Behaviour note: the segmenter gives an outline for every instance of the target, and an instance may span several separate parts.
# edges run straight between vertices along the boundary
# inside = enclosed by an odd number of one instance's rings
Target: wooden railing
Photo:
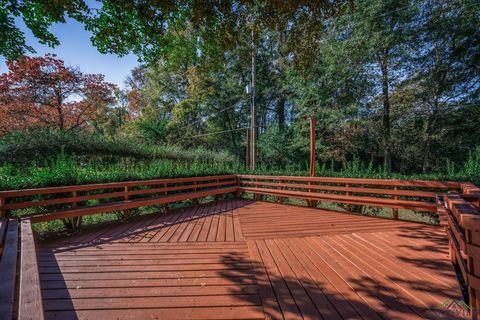
[[[8,217],[11,210],[26,209],[35,209],[44,212],[31,215],[30,219],[32,223],[71,218],[99,213],[119,211],[127,211],[131,209],[147,206],[159,205],[191,199],[196,199],[209,196],[216,196],[226,193],[232,193],[236,192],[237,179],[236,175],[224,175],[222,176],[214,176],[168,179],[123,182],[47,188],[7,191],[0,192],[0,212],[2,217]]]
[[[461,191],[462,184],[457,182],[414,180],[366,179],[286,176],[230,175],[215,176],[137,181],[47,188],[6,191],[0,192],[0,217],[8,217],[11,210],[30,209],[30,218],[32,223],[61,219],[69,219],[99,213],[121,211],[128,215],[129,210],[145,206],[163,205],[168,203],[211,196],[216,196],[227,193],[249,193],[274,196],[281,202],[287,198],[298,198],[307,200],[311,206],[318,201],[364,206],[392,208],[393,218],[398,219],[398,209],[406,209],[425,212],[439,212],[441,220],[446,221],[446,216],[438,209],[437,195],[453,191]]]
[[[468,183],[463,185],[461,194],[448,194],[443,197],[444,206],[441,210],[446,212],[448,219],[447,233],[449,240],[449,252],[452,263],[458,267],[468,288],[469,303],[471,316],[472,319],[477,319],[480,315],[480,229],[480,188]]]
[[[235,193],[237,197],[242,193],[273,196],[281,202],[287,198],[298,198],[307,200],[311,206],[317,201],[366,206],[393,208],[393,218],[398,218],[398,209],[407,209],[426,212],[438,212],[442,223],[445,227],[448,235],[451,260],[461,271],[469,290],[470,305],[477,313],[480,303],[480,189],[469,183],[434,181],[336,178],[279,176],[233,175],[213,176],[110,183],[10,191],[0,191],[0,281],[9,284],[0,290],[0,305],[8,307],[0,309],[0,318],[8,318],[12,313],[15,276],[16,270],[20,269],[18,319],[35,318],[37,314],[43,314],[35,252],[35,245],[31,227],[31,223],[61,219],[71,219],[93,214],[107,212],[124,211],[145,206],[152,206],[231,193]],[[21,220],[19,229],[17,219],[9,218],[11,210],[34,210]],[[17,253],[18,247],[20,252],[20,262],[17,268]],[[3,251],[1,240],[5,238],[5,248]],[[18,233],[22,241],[18,244]]]
[[[457,182],[417,180],[362,179],[354,178],[297,177],[293,176],[273,176],[239,175],[239,191],[263,195],[277,196],[281,201],[286,197],[297,198],[316,201],[332,202],[346,204],[393,208],[393,218],[398,219],[398,209],[407,209],[425,212],[437,212],[436,194],[461,190],[462,184]]]

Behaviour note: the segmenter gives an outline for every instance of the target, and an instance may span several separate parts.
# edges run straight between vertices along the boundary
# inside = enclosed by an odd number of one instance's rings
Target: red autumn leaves
[[[88,126],[88,123],[96,118],[98,109],[103,106],[113,104],[115,100],[116,85],[104,81],[104,76],[99,74],[85,74],[75,68],[68,66],[54,55],[47,55],[43,57],[24,57],[17,61],[7,63],[10,72],[0,75],[0,136],[15,130],[24,130],[30,127],[40,126],[45,127],[51,127],[62,130],[70,130],[74,128]]]

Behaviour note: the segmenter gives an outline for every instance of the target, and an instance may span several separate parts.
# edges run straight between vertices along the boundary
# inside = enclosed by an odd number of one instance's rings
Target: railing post
[[[317,207],[317,200],[307,200],[307,206],[311,208],[313,208]],[[309,188],[308,190],[309,194],[310,192],[311,194],[313,189]],[[308,183],[309,187],[310,185],[311,187],[312,183],[310,180]]]
[[[77,208],[77,191],[72,191],[72,208]]]
[[[214,198],[215,198],[215,201],[219,201],[221,196],[220,194],[216,194]],[[215,180],[217,184],[216,187],[218,189],[220,188],[219,183],[220,183],[219,179],[217,179]]]
[[[285,197],[281,196],[277,196],[276,199],[276,203],[281,204],[283,204],[285,200]],[[277,190],[284,190],[284,188],[280,186],[277,186]],[[277,184],[281,184],[283,182],[280,180],[276,182],[279,183]]]
[[[129,192],[129,188],[126,184],[124,187],[124,193],[125,193],[124,197],[124,201],[128,201],[130,198],[128,192]],[[129,219],[130,217],[130,211],[129,209],[125,209],[124,208],[123,213],[125,219]]]
[[[74,230],[78,230],[79,229],[81,225],[82,218],[81,216],[79,217],[73,217],[71,222]],[[77,191],[72,191],[72,202],[71,204],[72,208],[77,208],[78,206],[77,195]]]
[[[260,194],[254,193],[254,199],[255,201],[259,201],[262,200],[262,196]],[[257,182],[258,182],[258,179],[255,178],[254,181]],[[255,187],[259,187],[256,185],[255,183]]]
[[[160,208],[161,213],[166,213],[168,210],[168,205],[169,204],[165,203],[161,205],[161,210]],[[166,189],[168,188],[168,183],[164,183],[163,185],[164,189]],[[166,190],[164,192],[165,197],[166,196],[168,195],[168,191]]]
[[[4,196],[0,197],[0,218],[6,218],[8,215],[8,213],[6,209],[5,210],[6,202],[6,197],[2,197]]]
[[[351,205],[347,204],[346,203],[346,208],[347,212],[351,213],[352,211]],[[345,196],[351,196],[351,192],[347,191],[345,192]],[[345,188],[349,188],[350,186],[350,184],[345,184]]]
[[[397,208],[393,208],[392,211],[393,215],[393,219],[398,220],[399,216],[398,210]],[[398,200],[398,196],[396,193],[394,196],[394,200]],[[394,186],[394,190],[397,191],[398,189],[398,187],[396,186]]]
[[[235,193],[235,197],[236,199],[240,199],[242,195],[242,193],[239,188],[241,187],[241,183],[240,178],[237,174],[235,177],[236,177],[236,185],[237,189]]]
[[[194,198],[190,199],[193,205],[195,205],[195,206],[199,204],[199,199],[197,198]],[[197,181],[193,181],[193,185],[195,186],[197,185]],[[193,189],[195,193],[197,190],[197,188],[195,187]]]

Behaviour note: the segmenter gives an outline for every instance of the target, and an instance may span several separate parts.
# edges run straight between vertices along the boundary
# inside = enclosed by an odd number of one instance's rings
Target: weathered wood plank
[[[0,258],[0,319],[11,319],[13,311],[14,303],[15,282],[17,262],[18,242],[18,227],[16,219],[9,219],[7,224],[7,220],[3,220],[3,225],[7,227],[4,229],[6,232],[3,253]]]
[[[40,286],[40,281],[37,263],[36,249],[30,220],[28,219],[24,219],[20,221],[21,237],[20,262],[19,304],[19,311],[18,320],[25,320],[36,319],[40,320],[44,319],[43,307]]]

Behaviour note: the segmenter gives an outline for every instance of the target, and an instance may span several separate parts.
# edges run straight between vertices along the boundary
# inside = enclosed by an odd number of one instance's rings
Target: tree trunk
[[[390,110],[389,87],[388,67],[386,55],[385,51],[380,59],[380,64],[382,76],[382,85],[383,107],[383,131],[382,138],[384,158],[384,164],[388,173],[392,173],[391,147],[391,129]]]
[[[277,88],[276,111],[278,122],[278,127],[281,132],[284,128],[285,124],[285,108],[286,100],[284,95],[282,91],[281,84],[285,81],[284,77],[286,66],[286,55],[287,53],[284,47],[285,43],[286,31],[282,29],[278,34],[278,44],[277,48],[278,52],[278,56],[276,68],[278,69],[278,73],[276,78]]]
[[[280,131],[282,131],[284,129],[285,123],[285,99],[283,95],[279,93],[278,96],[276,103],[276,110],[278,122],[278,126]]]
[[[65,130],[65,120],[63,111],[62,107],[63,103],[63,100],[61,94],[57,89],[55,93],[56,95],[57,101],[57,105],[56,107],[58,115],[58,125],[60,130],[63,131]]]
[[[425,173],[430,170],[434,169],[433,159],[436,157],[432,153],[432,145],[433,139],[436,129],[439,118],[439,99],[437,94],[435,91],[432,105],[433,103],[433,108],[427,118],[424,131],[425,138],[424,151],[424,157],[423,172]]]

